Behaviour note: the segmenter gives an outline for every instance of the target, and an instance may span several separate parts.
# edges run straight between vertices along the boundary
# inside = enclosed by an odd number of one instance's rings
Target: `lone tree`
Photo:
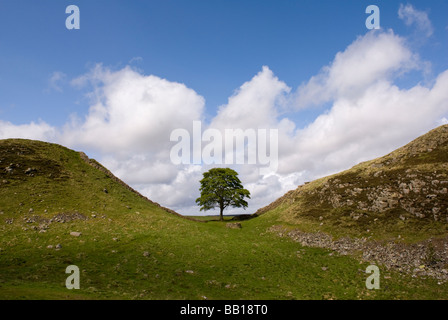
[[[220,211],[220,220],[223,221],[223,210],[229,206],[246,208],[248,204],[244,199],[245,197],[250,198],[250,193],[248,190],[244,189],[238,177],[238,173],[230,168],[213,168],[203,174],[203,179],[200,181],[201,185],[200,189],[201,193],[200,197],[196,199],[196,203],[202,207],[199,209],[205,211],[219,207]]]

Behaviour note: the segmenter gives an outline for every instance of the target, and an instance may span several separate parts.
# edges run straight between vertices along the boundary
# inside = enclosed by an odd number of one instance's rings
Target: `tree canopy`
[[[216,208],[220,208],[220,220],[223,221],[223,213],[224,209],[230,206],[233,207],[241,207],[245,209],[249,204],[243,199],[250,198],[250,193],[248,190],[244,189],[237,172],[229,168],[213,168],[203,174],[203,179],[200,181],[201,185],[200,189],[201,195],[200,197],[196,199],[196,203],[201,206],[200,210],[205,211]]]

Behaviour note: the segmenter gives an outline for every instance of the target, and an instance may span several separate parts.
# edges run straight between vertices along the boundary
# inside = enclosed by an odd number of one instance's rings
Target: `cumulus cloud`
[[[330,102],[332,108],[319,116],[305,128],[296,131],[287,147],[295,152],[288,152],[284,150],[280,154],[279,174],[289,174],[302,171],[302,177],[312,179],[345,169],[359,162],[383,155],[424,133],[438,124],[440,118],[448,112],[448,93],[442,88],[447,85],[447,72],[441,73],[431,87],[419,84],[409,89],[402,89],[394,84],[394,79],[411,70],[424,70],[428,62],[422,61],[407,46],[405,40],[391,31],[385,32],[372,31],[356,40],[345,51],[337,53],[332,63],[324,68],[317,76],[311,78],[309,82],[297,89],[299,107]]]
[[[291,90],[285,83],[279,80],[267,66],[263,66],[261,71],[249,81],[245,82],[229,99],[227,104],[220,107],[218,113],[211,122],[210,127],[219,129],[228,128],[239,128],[243,129],[252,128],[267,128],[277,124],[278,108],[282,101],[282,97]]]
[[[296,90],[292,90],[287,84],[280,80],[268,66],[264,66],[254,77],[241,85],[208,123],[204,122],[205,100],[192,89],[183,84],[143,73],[130,67],[115,71],[98,64],[89,72],[73,80],[73,85],[85,88],[89,91],[90,109],[86,115],[75,117],[62,128],[55,128],[43,122],[20,125],[0,121],[0,137],[24,137],[57,142],[79,150],[95,150],[101,162],[118,176],[151,199],[184,214],[198,214],[199,210],[194,201],[199,195],[199,182],[203,173],[215,164],[172,164],[169,153],[175,143],[169,140],[173,129],[185,129],[192,138],[193,121],[202,120],[202,131],[214,129],[222,133],[227,129],[278,129],[278,168],[260,176],[261,163],[224,165],[236,169],[244,185],[250,190],[252,198],[249,202],[251,213],[304,182],[346,169],[359,162],[383,155],[404,144],[442,123],[446,123],[448,115],[448,70],[440,73],[429,85],[418,84],[405,89],[398,86],[394,81],[411,70],[423,70],[425,63],[406,45],[406,40],[390,31],[373,30],[358,38],[343,51],[336,54],[332,62]],[[305,127],[297,127],[292,116],[299,117],[304,108],[325,103],[330,106],[327,111],[320,114]],[[295,111],[288,114],[282,112],[286,109]],[[242,210],[228,210],[235,213]]]
[[[314,122],[304,129],[297,132],[295,139],[295,153],[285,157],[280,157],[280,172],[290,173],[300,170],[306,170],[313,178],[338,171],[346,168],[359,162],[383,155],[404,144],[424,133],[438,124],[438,119],[448,112],[448,93],[442,88],[448,84],[448,70],[438,76],[434,86],[430,88],[418,85],[408,90],[401,89],[385,81],[379,82],[367,89],[362,96],[354,100],[346,99],[337,99],[328,113],[320,115]]]
[[[153,200],[178,209],[187,199],[191,199],[191,188],[183,185],[190,182],[182,177],[192,173],[188,165],[177,166],[170,161],[170,150],[173,144],[170,140],[170,135],[173,130],[183,128],[191,131],[193,121],[200,120],[204,112],[205,99],[183,84],[174,82],[151,75],[146,75],[128,66],[120,70],[114,71],[99,64],[86,74],[73,80],[72,84],[79,87],[90,86],[91,107],[84,119],[78,118],[66,125],[61,136],[66,145],[92,149],[100,153],[102,162],[119,177],[136,188]]]
[[[64,140],[71,145],[77,144],[90,147],[107,152],[118,153],[118,149],[125,154],[131,151],[151,152],[156,153],[168,145],[171,131],[176,128],[181,128],[191,125],[192,120],[197,120],[201,117],[205,103],[204,99],[193,90],[188,88],[183,84],[169,81],[152,75],[146,76],[128,66],[115,72],[98,64],[91,72],[78,78],[72,82],[77,85],[91,84],[93,90],[91,94],[92,105],[85,119],[76,121],[72,125],[65,128]]]
[[[146,75],[128,66],[116,71],[98,64],[88,72],[72,80],[71,84],[76,87],[87,90],[90,107],[86,115],[72,115],[70,119],[64,126],[57,128],[42,121],[21,125],[0,121],[0,138],[26,138],[56,142],[77,150],[90,151],[94,153],[96,158],[127,183],[143,192],[153,200],[177,208],[192,198],[191,189],[188,185],[196,170],[192,170],[188,165],[176,166],[170,160],[170,149],[173,144],[170,140],[170,134],[174,129],[183,128],[191,130],[193,120],[202,120],[205,99],[182,83],[173,82],[153,75]],[[54,80],[60,79],[55,73]],[[193,176],[198,181],[197,176]]]
[[[164,205],[180,213],[193,214],[199,214],[199,209],[195,203],[195,199],[199,196],[199,192],[200,182],[204,168],[198,165],[193,165],[189,166],[183,166],[179,167],[175,178],[171,183],[163,183],[150,185],[146,183],[137,186],[139,190],[141,190],[143,194],[151,195],[151,199],[155,199]]]
[[[361,37],[359,37],[342,52],[337,53],[333,61],[330,65],[323,67],[321,71],[315,76],[311,77],[309,81],[298,88],[296,100],[296,108],[301,109],[314,105],[318,105],[342,97],[355,98],[364,92],[369,86],[378,81],[391,80],[399,75],[408,71],[419,67],[418,56],[414,54],[405,45],[405,40],[391,32],[372,31]]]
[[[17,125],[10,122],[0,120],[0,139],[15,138],[31,139],[45,141],[56,141],[58,133],[57,129],[43,121],[33,122],[27,124]]]
[[[244,164],[237,164],[233,154],[225,154],[228,166],[239,172],[242,182],[251,192],[251,198],[248,202],[250,206],[255,207],[262,205],[265,200],[281,195],[284,190],[278,178],[274,176],[278,160],[278,153],[274,153],[273,142],[276,146],[287,142],[282,135],[277,139],[271,139],[271,130],[276,130],[280,133],[279,128],[287,128],[290,124],[287,119],[280,119],[280,112],[291,90],[284,82],[279,80],[268,66],[263,66],[261,71],[250,80],[242,84],[228,100],[227,104],[221,106],[216,115],[207,127],[220,131],[224,139],[222,152],[229,150],[228,146],[233,144],[235,153],[243,153],[245,160]],[[244,130],[253,130],[255,137],[253,145],[247,139],[244,150],[235,150],[236,141],[225,139],[225,130],[242,130],[238,136],[246,136]],[[264,155],[269,155],[262,164],[258,154],[262,142],[260,138],[263,133],[266,138],[266,152],[260,152]],[[249,164],[248,157],[250,150],[258,156],[255,164]],[[259,175],[269,168],[274,168],[272,174]],[[259,130],[266,130],[265,133]],[[284,129],[282,133],[288,131]]]
[[[431,22],[428,16],[427,12],[417,10],[410,4],[405,5],[401,4],[398,13],[399,18],[404,21],[407,26],[416,25],[417,29],[423,33],[426,37],[430,37],[433,33],[433,27]]]
[[[357,39],[343,51],[336,54],[334,60],[295,92],[291,92],[288,86],[276,78],[271,70],[266,67],[250,81],[244,84],[229,100],[227,105],[223,105],[209,126],[233,128],[237,126],[244,128],[249,126],[275,128],[279,129],[279,163],[278,170],[262,177],[258,175],[258,167],[246,165],[237,167],[253,196],[250,202],[254,207],[258,207],[276,198],[301,183],[346,169],[360,162],[384,155],[408,142],[439,124],[441,118],[448,113],[448,92],[442,88],[448,84],[447,79],[448,71],[441,73],[433,82],[433,86],[416,85],[408,89],[403,89],[394,84],[394,80],[401,77],[411,70],[425,71],[427,61],[423,61],[406,45],[406,40],[390,31],[382,32],[373,31]],[[332,106],[304,128],[297,128],[291,119],[279,117],[279,101],[293,101],[299,117],[301,108],[328,103]],[[253,106],[259,105],[260,91],[264,94],[263,103],[259,109]]]

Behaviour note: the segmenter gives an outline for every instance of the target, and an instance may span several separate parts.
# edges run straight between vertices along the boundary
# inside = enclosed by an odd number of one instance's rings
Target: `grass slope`
[[[243,229],[230,229],[218,221],[200,223],[179,217],[142,198],[81,159],[79,153],[57,145],[25,140],[2,140],[0,144],[0,212],[0,299],[444,299],[448,290],[447,284],[438,285],[436,280],[416,278],[391,271],[381,273],[381,290],[367,290],[365,285],[367,265],[352,257],[339,255],[324,249],[303,247],[287,238],[281,238],[267,231],[277,220],[273,215],[264,215],[258,218],[241,222]],[[65,288],[65,268],[73,263],[81,269],[81,290],[69,290]],[[74,231],[82,233],[78,238],[69,234]]]
[[[271,220],[293,227],[299,226],[303,231],[312,232],[322,231],[338,238],[345,236],[356,237],[366,237],[380,240],[403,239],[407,242],[415,242],[430,238],[447,237],[448,230],[448,124],[437,128],[383,157],[361,163],[348,170],[307,183],[288,193],[268,206],[259,210],[255,215],[270,215]]]

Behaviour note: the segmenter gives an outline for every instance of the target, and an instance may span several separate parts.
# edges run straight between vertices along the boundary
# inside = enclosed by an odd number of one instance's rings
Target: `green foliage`
[[[140,197],[82,160],[77,152],[52,144],[26,140],[0,140],[0,299],[150,299],[201,300],[276,299],[447,299],[448,283],[438,284],[437,280],[423,278],[387,270],[381,266],[381,290],[367,290],[365,286],[367,264],[353,257],[339,255],[325,249],[305,247],[287,237],[280,237],[266,230],[280,223],[280,207],[269,214],[241,222],[243,229],[229,229],[222,223],[214,221],[198,223],[169,213],[153,203]],[[81,272],[79,290],[68,290],[65,286],[67,265],[77,265]],[[53,220],[58,216],[76,213],[86,219],[74,219],[63,223]],[[14,163],[14,171],[10,174],[4,169]],[[81,232],[81,237],[70,236],[71,231]],[[33,174],[26,174],[27,168],[34,168]],[[429,260],[433,258],[429,251]]]
[[[229,206],[246,208],[249,204],[243,198],[250,198],[250,192],[246,189],[243,188],[237,172],[229,168],[213,168],[203,174],[203,179],[200,181],[201,185],[200,189],[201,193],[200,197],[196,199],[196,203],[202,207],[199,209],[204,211],[216,208],[220,208],[220,219],[223,220],[223,210]]]

